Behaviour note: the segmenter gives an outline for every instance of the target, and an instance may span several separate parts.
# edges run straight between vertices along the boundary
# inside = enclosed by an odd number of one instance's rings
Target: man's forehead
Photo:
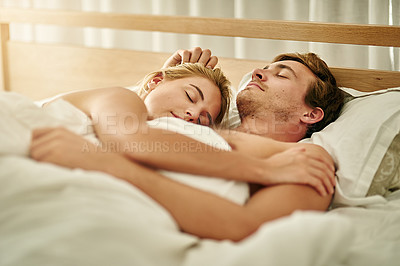
[[[272,67],[271,68],[275,66],[284,65],[288,66],[293,69],[296,74],[306,74],[306,73],[310,74],[314,77],[316,77],[314,73],[305,65],[300,62],[293,60],[285,60],[281,61],[277,61],[270,64],[265,67],[266,69],[270,67]]]
[[[279,61],[273,62],[271,63],[266,65],[265,68],[273,67],[279,65],[284,65],[296,67],[302,68],[304,67],[308,69],[308,67],[301,63],[297,61],[291,60],[282,60],[284,61]]]

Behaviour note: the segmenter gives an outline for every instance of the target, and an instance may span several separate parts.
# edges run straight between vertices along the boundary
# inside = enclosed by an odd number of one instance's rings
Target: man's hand
[[[291,148],[281,153],[276,154],[265,160],[268,167],[265,175],[267,180],[264,184],[277,184],[292,183],[309,185],[319,192],[323,196],[333,194],[335,183],[335,170],[333,160],[323,148],[312,144],[308,144],[304,145],[299,145],[299,147]]]
[[[46,162],[69,168],[80,168],[88,170],[96,170],[108,172],[108,167],[113,164],[109,161],[112,154],[101,151],[101,147],[96,146],[82,137],[64,128],[43,128],[34,130],[32,134],[32,140],[30,148],[30,156],[34,159],[41,162]]]
[[[210,50],[208,49],[204,49],[204,50],[199,47],[195,47],[189,50],[179,50],[175,52],[172,56],[168,58],[166,62],[164,63],[163,68],[173,66],[184,63],[194,63],[198,62],[212,69],[216,66],[218,62],[218,58],[216,56],[212,56]]]

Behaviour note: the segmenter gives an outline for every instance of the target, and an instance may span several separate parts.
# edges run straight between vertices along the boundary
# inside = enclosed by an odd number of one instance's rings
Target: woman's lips
[[[173,116],[173,117],[181,119],[183,119],[172,112],[170,112]]]

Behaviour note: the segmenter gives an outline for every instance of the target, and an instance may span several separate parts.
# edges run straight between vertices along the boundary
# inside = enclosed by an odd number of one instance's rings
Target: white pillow
[[[345,104],[339,118],[321,131],[313,134],[310,139],[303,140],[303,142],[311,142],[322,146],[331,154],[337,165],[338,192],[335,198],[336,203],[345,204],[351,204],[349,199],[365,197],[376,172],[381,162],[394,138],[400,131],[400,88],[396,88],[369,93],[363,93],[351,89],[343,88],[343,90],[355,98]]]
[[[252,72],[249,72],[243,76],[239,84],[237,91],[233,96],[230,105],[228,116],[225,120],[223,126],[226,128],[233,129],[239,126],[241,122],[238,110],[236,104],[236,97],[238,93],[246,87],[246,86],[250,81],[252,76]]]

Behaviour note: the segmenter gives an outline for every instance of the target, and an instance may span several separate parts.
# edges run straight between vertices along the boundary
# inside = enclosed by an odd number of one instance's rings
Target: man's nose
[[[254,69],[252,75],[252,79],[256,79],[256,78],[262,81],[265,81],[266,80],[266,76],[263,69],[262,69],[256,68],[258,69]]]

